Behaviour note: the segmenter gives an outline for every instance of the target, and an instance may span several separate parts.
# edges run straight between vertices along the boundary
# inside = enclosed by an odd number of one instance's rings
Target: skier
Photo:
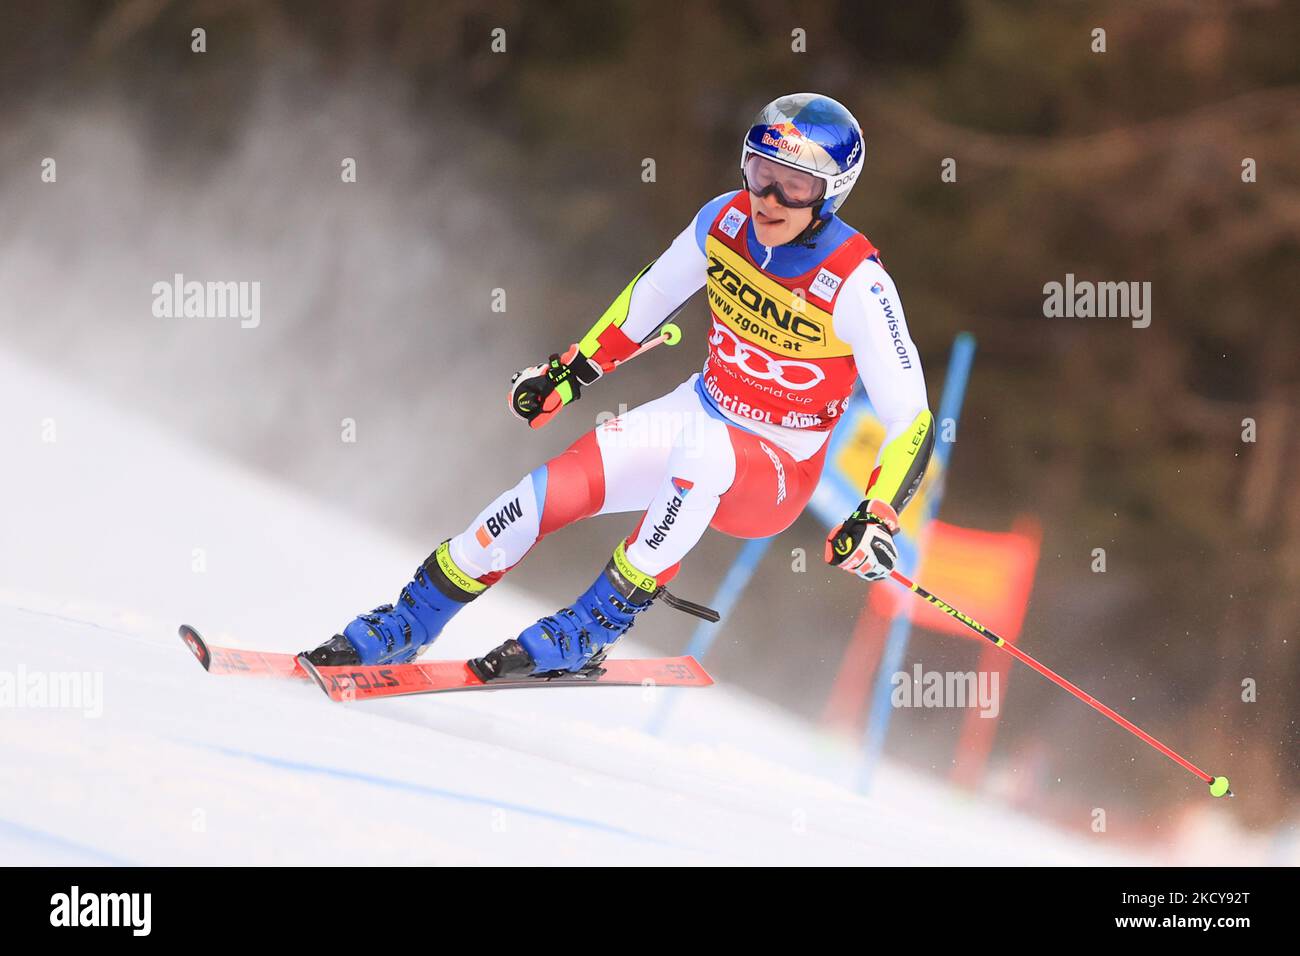
[[[710,612],[666,592],[683,558],[710,527],[739,538],[767,537],[788,528],[806,505],[822,471],[830,432],[846,408],[857,375],[888,430],[861,505],[826,537],[825,561],[871,582],[887,576],[897,560],[898,515],[918,487],[935,441],[921,364],[907,329],[899,297],[874,245],[835,215],[864,168],[865,141],[850,111],[829,97],[807,93],[782,96],[759,112],[740,151],[743,188],[708,202],[663,254],[639,272],[580,342],[513,377],[510,408],[533,428],[541,428],[641,346],[689,297],[705,286],[712,321],[705,366],[668,394],[602,423],[496,498],[460,534],[441,543],[416,571],[396,602],[355,618],[342,632],[307,655],[316,666],[408,662],[434,641],[455,613],[489,589],[548,533],[596,513],[643,512],[596,579],[571,605],[539,621],[468,666],[484,680],[594,671],[610,647],[656,599],[703,616]]]

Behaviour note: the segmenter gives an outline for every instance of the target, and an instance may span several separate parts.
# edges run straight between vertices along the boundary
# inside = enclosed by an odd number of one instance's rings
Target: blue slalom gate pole
[[[903,602],[892,620],[878,669],[863,747],[863,762],[858,784],[862,793],[869,790],[884,747],[892,715],[891,698],[892,677],[901,668],[910,638],[912,602]],[[949,420],[955,428],[959,419],[975,353],[975,338],[964,331],[955,338],[941,399],[937,424],[941,435]],[[917,539],[924,539],[926,526],[938,512],[947,478],[951,447],[951,442],[938,441],[935,454],[942,467],[939,481],[928,497]],[[920,540],[908,556],[900,558],[903,573],[912,576],[922,555]]]
[[[710,606],[717,610],[723,620],[716,623],[701,621],[697,627],[685,653],[701,661],[710,649],[725,620],[736,604],[774,538],[768,537],[747,540],[716,591]],[[669,688],[664,691],[659,704],[647,724],[646,730],[652,734],[659,734],[673,709],[680,688]]]

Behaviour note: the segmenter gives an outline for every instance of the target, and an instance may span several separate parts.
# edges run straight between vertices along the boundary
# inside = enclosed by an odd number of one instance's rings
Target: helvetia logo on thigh
[[[69,893],[57,893],[51,897],[50,924],[55,927],[130,927],[134,936],[149,936],[151,929],[151,893],[81,893],[77,885],[73,885]]]

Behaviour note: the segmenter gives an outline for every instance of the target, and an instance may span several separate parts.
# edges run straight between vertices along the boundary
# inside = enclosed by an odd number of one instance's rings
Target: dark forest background
[[[1026,513],[1043,524],[1043,561],[1022,640],[1030,651],[1206,767],[1230,767],[1241,820],[1259,828],[1293,820],[1300,758],[1295,688],[1300,677],[1300,281],[1300,5],[1283,2],[679,2],[307,2],[232,0],[9,3],[0,8],[0,340],[163,422],[412,540],[412,566],[499,490],[592,426],[597,413],[657,397],[703,362],[703,301],[682,315],[686,342],[619,371],[543,432],[530,435],[503,408],[508,374],[574,342],[642,264],[664,248],[707,199],[736,186],[739,139],[759,106],[785,91],[818,90],[842,100],[861,120],[868,143],[866,173],[841,213],[880,247],[897,283],[937,401],[952,336],[969,329],[980,342],[944,507],[947,521],[1000,531]],[[709,662],[720,675],[816,719],[863,599],[860,585],[819,565],[822,528],[807,515],[783,536]],[[1072,780],[1104,778],[1111,800],[1154,829],[1186,801],[1205,799],[1180,771],[1043,680],[1013,671],[994,758],[1011,767],[1028,752],[1047,762],[1038,806],[1067,812]],[[164,323],[149,317],[149,285],[178,271],[193,277],[261,280],[264,327]],[[553,538],[511,578],[564,604],[587,583],[634,517],[598,518]],[[1152,282],[1153,322],[1043,318],[1043,285],[1069,273],[1082,279]],[[948,770],[958,715],[916,710],[898,714],[888,753],[917,767]],[[706,601],[738,543],[712,534],[688,560],[677,591]],[[968,643],[921,634],[911,652],[930,669],[975,667]],[[691,622],[663,613],[641,638],[679,650]],[[326,595],[326,619],[342,620],[393,595]],[[35,164],[56,157],[60,189],[42,189]],[[357,419],[358,445],[338,442],[341,418]],[[341,158],[357,159],[358,183],[339,183]],[[808,548],[810,570],[792,574],[790,549]],[[207,30],[207,53],[190,52],[193,28]],[[1095,547],[1107,549],[1107,573],[1089,570]],[[1258,703],[1240,701],[1244,679],[1258,682]],[[940,163],[956,159],[957,182],[941,182]],[[507,52],[490,51],[492,29],[505,29]],[[791,52],[793,29],[806,30],[807,53]],[[1105,28],[1107,52],[1093,53],[1091,30]],[[491,311],[493,289],[506,290],[507,312]],[[1244,159],[1256,161],[1258,182],[1242,182]],[[1257,422],[1258,441],[1242,441],[1244,418]],[[642,181],[643,159],[655,159],[656,181]]]

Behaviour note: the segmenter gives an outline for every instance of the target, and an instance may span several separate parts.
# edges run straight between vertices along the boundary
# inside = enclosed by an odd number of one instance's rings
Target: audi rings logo
[[[735,366],[755,379],[774,382],[790,391],[804,391],[815,387],[825,379],[826,373],[821,367],[813,363],[791,360],[778,360],[761,350],[737,338],[732,331],[714,320],[709,342],[714,354],[723,361]],[[755,369],[750,363],[751,359],[761,363],[761,367]]]

